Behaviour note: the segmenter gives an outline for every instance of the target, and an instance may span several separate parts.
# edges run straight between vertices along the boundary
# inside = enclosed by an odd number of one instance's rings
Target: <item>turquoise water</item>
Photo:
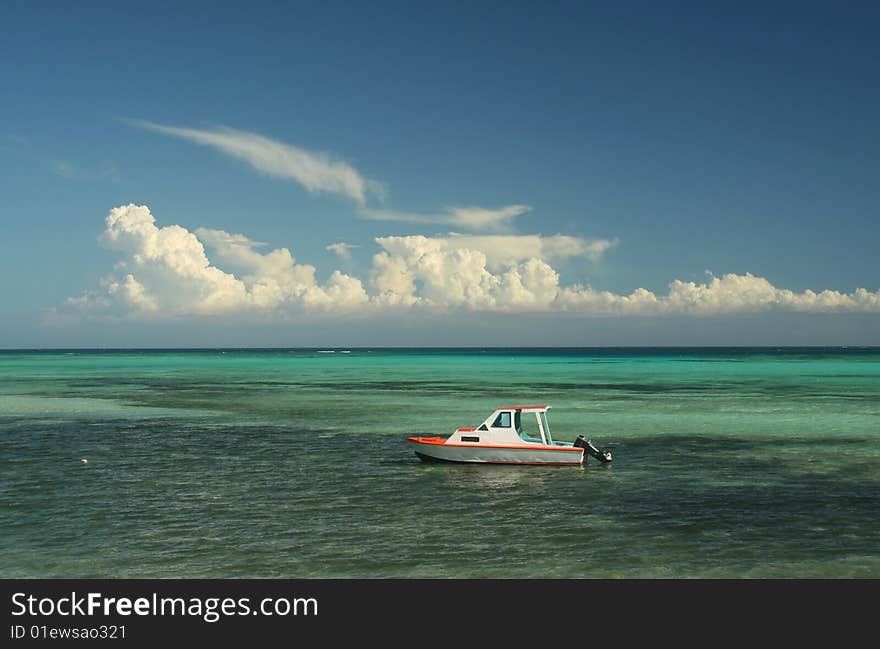
[[[0,577],[880,577],[880,349],[824,349],[351,350],[349,354],[298,350],[225,350],[116,352],[0,352]],[[423,465],[402,441],[407,433],[450,433],[455,427],[478,425],[495,407],[512,402],[550,403],[554,437],[567,441],[584,432],[616,455],[612,466],[590,460],[587,468]]]

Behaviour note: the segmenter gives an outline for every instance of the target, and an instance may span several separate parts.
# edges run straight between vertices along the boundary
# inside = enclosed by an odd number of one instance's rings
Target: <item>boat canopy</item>
[[[551,409],[551,406],[546,404],[542,405],[524,405],[502,406],[496,410],[509,410],[532,411],[547,411]]]
[[[550,405],[545,404],[541,405],[525,405],[503,406],[496,409],[488,419],[475,429],[458,429],[458,432],[481,432],[490,433],[504,440],[510,432],[520,441],[535,444],[552,445],[553,442],[547,417],[547,413],[550,409]]]

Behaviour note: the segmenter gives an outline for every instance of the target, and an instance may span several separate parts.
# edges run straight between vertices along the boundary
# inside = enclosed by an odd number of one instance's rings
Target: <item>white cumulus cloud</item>
[[[550,306],[556,295],[559,275],[548,263],[540,258],[540,237],[526,237],[535,247],[524,246],[521,237],[439,237],[407,236],[377,238],[376,242],[384,249],[373,257],[372,284],[391,301],[435,307],[462,307],[474,310],[509,310],[515,308],[532,309]],[[503,239],[515,244],[512,250],[504,250]]]
[[[765,278],[746,273],[742,275],[728,273],[719,277],[713,276],[705,283],[686,282],[677,279],[669,283],[667,295],[658,295],[641,288],[628,295],[621,295],[577,285],[561,289],[557,302],[561,309],[597,315],[653,315],[666,314],[717,315],[766,311],[775,309],[811,312],[880,312],[880,291],[870,292],[862,287],[849,294],[828,290],[817,293],[808,289],[800,293],[775,287]]]
[[[122,283],[112,278],[108,280],[108,294],[123,306],[139,311],[141,304],[153,304],[152,312],[158,308],[166,312],[205,314],[236,310],[248,304],[247,289],[241,280],[211,264],[201,242],[195,234],[178,225],[157,227],[148,207],[131,204],[112,209],[106,219],[106,228],[98,240],[107,248],[122,253],[124,259],[118,266],[128,272]],[[114,288],[126,284],[139,286],[136,291]]]
[[[345,161],[337,159],[326,153],[311,151],[254,133],[225,128],[209,130],[168,126],[140,120],[126,120],[129,124],[157,132],[178,137],[211,147],[245,161],[259,171],[275,177],[293,180],[311,192],[319,192],[343,195],[362,205],[366,204],[368,193],[381,197],[385,193],[381,183],[364,177],[359,171]]]
[[[112,209],[106,219],[106,228],[98,239],[104,246],[121,254],[116,274],[102,280],[103,292],[92,291],[67,301],[67,306],[74,312],[101,315],[143,315],[148,316],[213,315],[250,311],[325,310],[331,307],[339,311],[351,310],[369,299],[360,280],[335,271],[324,285],[316,280],[314,266],[297,264],[287,247],[261,253],[254,249],[262,245],[242,235],[201,228],[192,232],[178,225],[158,226],[148,207],[130,204]]]

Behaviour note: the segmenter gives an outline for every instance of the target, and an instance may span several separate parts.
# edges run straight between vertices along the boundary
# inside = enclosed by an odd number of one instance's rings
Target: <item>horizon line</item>
[[[13,352],[45,352],[60,351],[99,352],[132,351],[212,351],[216,350],[233,351],[283,351],[360,350],[548,350],[573,349],[876,349],[880,350],[880,345],[731,345],[569,345],[547,346],[471,346],[467,345],[409,346],[376,346],[362,345],[352,346],[338,345],[290,347],[280,346],[245,346],[169,347],[159,346],[133,347],[20,347],[0,348],[0,353]]]

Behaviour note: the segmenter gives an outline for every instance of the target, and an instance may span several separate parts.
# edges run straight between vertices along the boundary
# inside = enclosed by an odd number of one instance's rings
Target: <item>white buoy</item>
[[[88,463],[88,459],[84,458],[83,457],[80,461],[82,465],[83,464],[84,465]]]

